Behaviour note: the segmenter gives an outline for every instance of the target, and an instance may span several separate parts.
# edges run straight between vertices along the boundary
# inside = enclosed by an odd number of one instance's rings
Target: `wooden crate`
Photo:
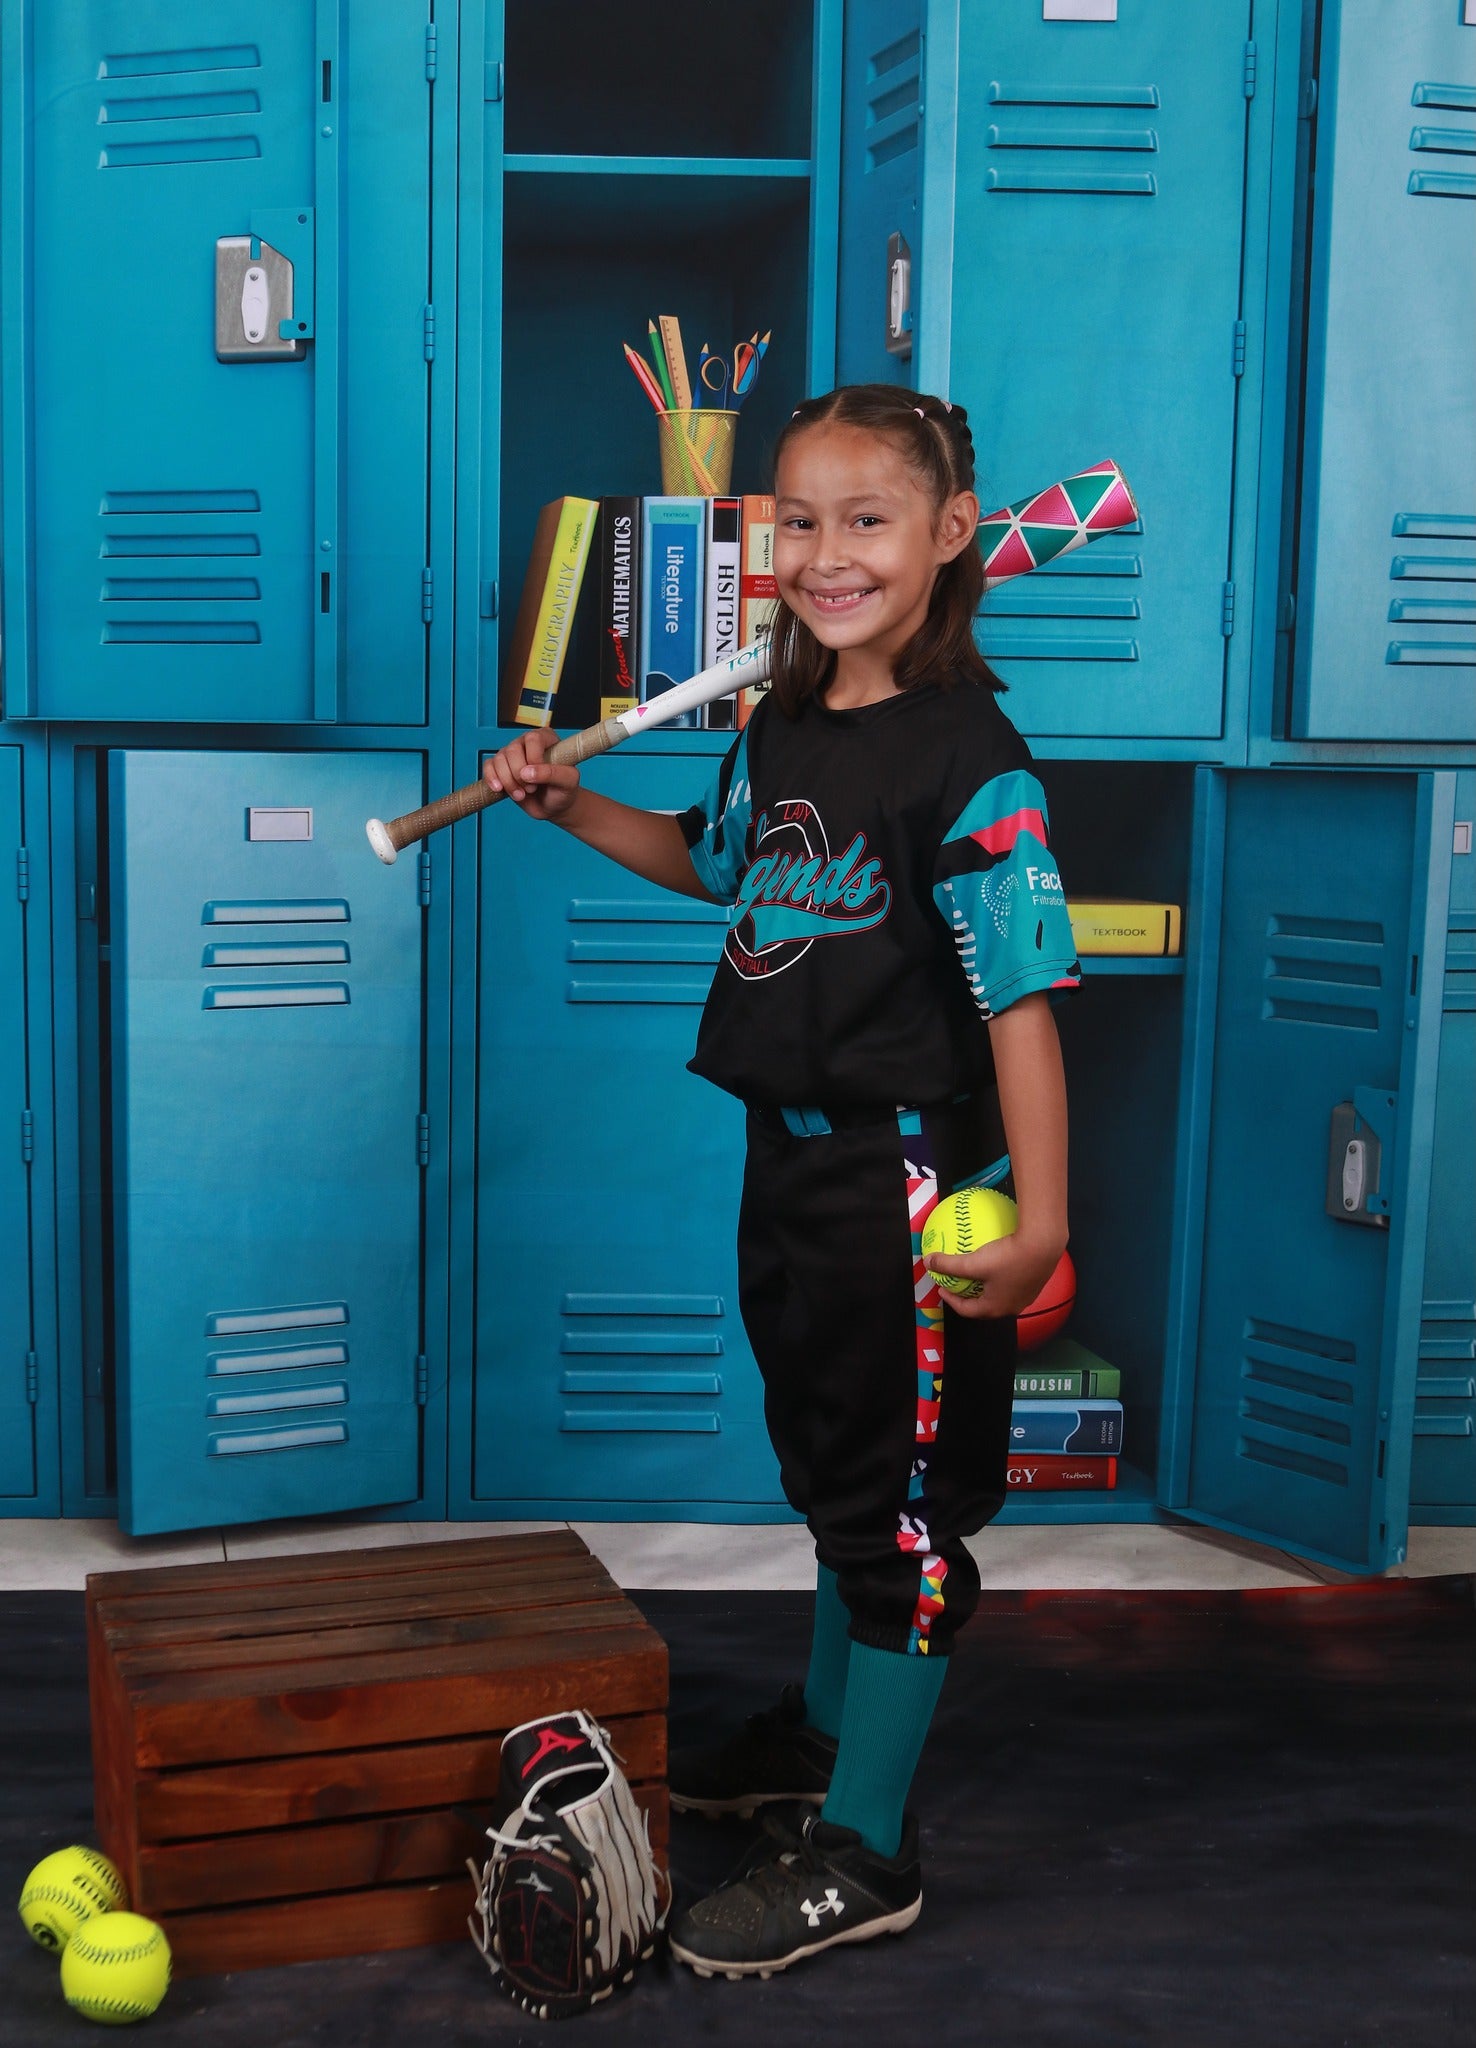
[[[609,1729],[664,1864],[667,1844],[666,1751],[667,1653],[663,1643],[574,1533],[561,1532],[90,1575],[86,1587],[97,1840],[125,1874],[134,1908],[165,1926],[179,1974],[215,1972],[465,1938],[473,1891],[463,1860],[484,1846],[457,1806],[486,1807],[496,1790],[500,1739],[509,1727],[546,1712],[583,1706]]]

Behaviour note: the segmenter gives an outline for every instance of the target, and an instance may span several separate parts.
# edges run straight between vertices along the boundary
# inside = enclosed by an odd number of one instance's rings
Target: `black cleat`
[[[764,1827],[770,1839],[748,1871],[684,1911],[670,1931],[670,1953],[703,1977],[768,1977],[801,1959],[837,1945],[864,1941],[885,1933],[900,1934],[916,1920],[922,1904],[916,1821],[907,1817],[897,1856],[888,1859],[867,1848],[859,1834],[810,1814],[797,1829],[778,1816],[765,1816]]]
[[[782,1801],[800,1801],[819,1806],[827,1796],[837,1751],[837,1740],[806,1723],[803,1688],[790,1684],[784,1688],[777,1706],[750,1716],[741,1730],[718,1745],[675,1751],[669,1760],[668,1785],[672,1808],[715,1817],[731,1815],[746,1819],[761,1805]]]

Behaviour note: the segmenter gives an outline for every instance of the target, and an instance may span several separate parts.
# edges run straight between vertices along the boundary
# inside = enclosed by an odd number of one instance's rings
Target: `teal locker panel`
[[[418,723],[424,716],[429,112],[424,15],[361,4],[260,8],[245,0],[79,1],[33,13],[29,76],[7,79],[6,118],[29,127],[30,176],[9,195],[30,236],[30,452],[8,445],[6,486],[29,506],[27,547],[34,563],[31,671],[8,679],[9,710],[49,718],[215,722],[349,718]],[[300,360],[218,360],[217,240],[236,236],[293,264],[290,337]],[[239,280],[221,315],[231,338],[243,324]],[[7,590],[8,610],[27,596],[17,563]]]
[[[921,53],[923,0],[851,0],[845,9],[836,383],[913,382],[912,351],[892,352],[887,347],[889,290],[888,247],[891,236],[900,234],[910,251],[911,271],[906,322],[909,330],[919,295],[921,248],[918,217],[922,139]]]
[[[17,856],[22,841],[21,756],[18,748],[0,746],[0,1497],[32,1496],[36,1489],[35,1416],[32,1355],[28,1131],[27,1058],[25,1001],[24,910],[16,884]]]
[[[483,817],[474,1494],[502,1502],[676,1503],[779,1502],[782,1497],[763,1421],[760,1381],[738,1318],[734,1245],[743,1148],[741,1107],[684,1070],[726,925],[718,907],[656,890],[555,829],[533,825],[504,806]],[[698,798],[716,761],[625,755],[586,768],[591,784],[624,801],[675,810]]]
[[[1211,1058],[1202,1274],[1187,1481],[1166,1506],[1354,1570],[1379,1569],[1404,1552],[1406,1455],[1397,1432],[1410,1426],[1438,1019],[1421,1005],[1420,978],[1438,1005],[1441,979],[1425,962],[1430,818],[1417,776],[1338,774],[1236,774],[1228,782],[1216,1024]],[[1332,1111],[1340,1103],[1355,1103],[1382,1126],[1388,1229],[1327,1214]]]
[[[112,950],[113,1165],[120,1520],[133,1533],[315,1514],[415,1498],[421,1470],[416,1362],[420,1347],[422,936],[415,863],[384,870],[363,844],[365,814],[413,808],[423,791],[420,757],[115,751],[109,757]]]
[[[1450,1520],[1476,1521],[1476,1167],[1476,854],[1472,850],[1473,817],[1476,813],[1476,772],[1457,777],[1456,829],[1447,935],[1439,1073],[1411,1478],[1411,1506],[1443,1509]]]
[[[985,605],[980,643],[1011,686],[1009,714],[1024,732],[1038,735],[1213,738],[1221,734],[1237,383],[1235,369],[1248,111],[1244,80],[1249,4],[1194,8],[1190,24],[1179,0],[1133,0],[1113,23],[1045,22],[1038,0],[956,8],[958,41],[948,396],[969,408],[986,511],[1110,456],[1122,464],[1143,509],[1143,531],[1115,535],[1000,590]],[[948,169],[929,160],[925,178],[924,214]]]
[[[1326,0],[1319,67],[1306,411],[1292,731],[1300,739],[1468,740],[1476,731],[1476,382],[1472,372],[1472,337],[1476,330],[1476,23],[1450,0]]]

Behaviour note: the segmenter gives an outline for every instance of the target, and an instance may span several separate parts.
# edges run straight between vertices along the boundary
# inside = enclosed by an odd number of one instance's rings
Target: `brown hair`
[[[973,442],[964,408],[902,386],[876,383],[842,387],[798,405],[772,450],[775,475],[785,446],[806,429],[826,422],[855,427],[889,438],[927,491],[936,517],[952,497],[975,486]],[[984,594],[984,560],[972,541],[937,573],[925,621],[900,654],[893,673],[898,688],[904,691],[926,680],[974,682],[997,692],[1008,688],[994,673],[975,644],[972,627]],[[824,690],[833,676],[836,658],[780,598],[770,631],[772,691],[780,709],[792,719],[807,698]]]

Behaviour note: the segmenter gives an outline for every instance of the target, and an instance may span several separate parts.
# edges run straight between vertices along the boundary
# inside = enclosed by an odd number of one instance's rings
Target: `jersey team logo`
[[[859,831],[842,851],[832,855],[823,821],[808,800],[796,799],[783,801],[754,819],[749,827],[748,862],[738,887],[724,953],[743,978],[764,978],[796,963],[817,939],[841,937],[873,929],[888,915],[892,892],[878,859],[869,856],[866,835]]]

